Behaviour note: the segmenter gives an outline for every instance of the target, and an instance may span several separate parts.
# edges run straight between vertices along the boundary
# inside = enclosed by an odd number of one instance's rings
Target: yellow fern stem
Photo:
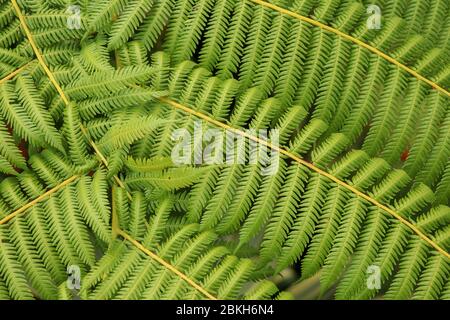
[[[290,158],[300,164],[326,177],[334,182],[373,204],[394,217],[409,228],[425,241],[439,252],[448,258],[450,258],[450,254],[422,232],[413,224],[392,209],[382,204],[376,200],[345,182],[339,179],[290,152],[265,140],[259,138],[248,133],[218,121],[200,112],[194,110],[173,100],[166,98],[158,98],[163,102],[175,108],[182,110],[198,117],[212,124],[261,144],[266,146]]]
[[[80,177],[79,175],[74,175],[53,188],[49,190],[37,198],[18,209],[13,212],[2,219],[0,221],[0,225],[6,224],[8,222],[15,217],[24,212],[30,208],[38,203],[43,201],[48,197],[66,186]]]
[[[318,27],[322,29],[333,33],[362,47],[383,58],[389,62],[404,70],[413,76],[422,81],[426,83],[436,90],[450,97],[450,92],[436,83],[428,79],[409,67],[403,64],[397,60],[378,49],[366,43],[343,32],[339,30],[315,20],[270,3],[262,0],[248,0],[257,4],[276,11],[282,14],[284,14]]]

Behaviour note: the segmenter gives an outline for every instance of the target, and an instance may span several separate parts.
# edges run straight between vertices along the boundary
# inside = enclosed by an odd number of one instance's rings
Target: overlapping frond
[[[418,1],[374,1],[294,0],[290,1],[231,0],[102,0],[77,2],[69,8],[64,1],[0,1],[0,237],[0,299],[72,299],[74,293],[66,288],[67,271],[75,266],[81,273],[81,289],[77,294],[84,299],[258,299],[291,298],[291,292],[280,292],[273,277],[287,268],[294,268],[301,281],[320,273],[320,289],[322,296],[331,291],[336,299],[367,299],[381,296],[387,299],[449,299],[450,144],[449,5],[444,1]],[[367,29],[366,4],[382,7],[381,29]]]

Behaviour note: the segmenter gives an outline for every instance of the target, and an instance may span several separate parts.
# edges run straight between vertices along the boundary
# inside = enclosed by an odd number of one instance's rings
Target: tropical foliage
[[[322,0],[94,0],[0,0],[0,299],[300,299],[306,279],[321,279],[317,297],[343,299],[450,299],[450,91],[450,2],[443,0]],[[224,137],[230,134],[269,148],[261,154],[264,159],[274,153],[280,157],[276,164],[254,163],[179,164],[173,160],[177,130],[194,131],[220,128]],[[381,29],[367,28],[367,8],[374,3],[381,9]],[[206,142],[195,139],[188,144],[189,156],[201,153]],[[263,139],[250,132],[278,129],[279,147],[271,133]],[[80,272],[81,289],[69,286]],[[244,157],[253,156],[248,145]]]

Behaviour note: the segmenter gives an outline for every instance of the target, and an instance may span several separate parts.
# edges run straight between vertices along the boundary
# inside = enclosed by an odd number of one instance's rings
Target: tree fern
[[[450,198],[449,23],[449,7],[445,1],[374,1],[383,9],[382,29],[367,29],[366,1],[158,0],[102,0],[77,2],[81,13],[79,29],[68,26],[68,19],[74,19],[63,1],[9,1],[0,1],[0,273],[0,299],[297,299],[297,284],[319,280],[317,298],[356,299],[449,299]],[[74,293],[67,285],[67,268],[80,270],[81,289]],[[290,271],[293,275],[286,285],[277,282],[277,275]],[[213,145],[234,154],[207,156]],[[239,158],[233,142],[240,139],[242,143]],[[185,152],[180,162],[175,151]],[[369,285],[375,275],[377,286]],[[270,154],[277,161],[267,163]]]

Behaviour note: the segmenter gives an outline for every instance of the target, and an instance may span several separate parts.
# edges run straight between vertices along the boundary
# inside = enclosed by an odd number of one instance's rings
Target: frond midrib
[[[435,243],[412,224],[397,213],[369,196],[351,186],[319,168],[284,149],[273,145],[266,141],[260,139],[207,116],[204,114],[177,103],[176,101],[165,98],[158,98],[163,102],[194,115],[225,129],[245,136],[248,138],[263,144],[289,157],[298,163],[307,167],[328,178],[359,196],[367,200],[384,211],[392,215],[415,232],[421,239],[426,241],[440,253],[449,258],[450,255]],[[425,82],[435,89],[442,92],[450,97],[450,92],[406,66],[375,48],[338,30],[304,16],[299,15],[290,11],[260,0],[251,0],[251,1],[310,23],[323,29],[330,31],[367,49],[403,69],[420,80]],[[31,33],[26,25],[25,18],[21,13],[16,0],[11,0],[14,6],[29,41],[40,63],[52,84],[53,84],[64,102],[68,104],[69,100],[51,72],[45,62],[38,48],[34,42]],[[121,236],[149,256],[154,259],[186,281],[195,288],[207,297],[211,299],[216,299],[202,288],[191,281],[188,277],[166,262],[162,263],[162,259],[143,246],[136,240],[120,229],[116,229],[116,233]],[[8,216],[0,221],[0,225],[7,222],[15,216],[26,210],[52,193],[57,191],[77,178],[79,176],[73,176],[62,183]],[[31,61],[0,80],[0,84],[5,81],[12,78],[26,68],[27,65],[34,61]],[[95,151],[107,167],[107,162],[105,157],[100,152],[93,141],[89,139]],[[115,178],[119,185],[123,186],[123,182],[116,175]],[[85,128],[82,133],[86,134]]]
[[[396,59],[376,48],[352,36],[337,29],[332,27],[306,16],[297,13],[281,7],[263,0],[247,0],[261,6],[271,9],[278,12],[282,14],[288,15],[294,18],[308,23],[312,25],[335,34],[358,45],[359,46],[364,48],[381,57],[390,63],[395,65],[400,68],[404,70],[421,81],[426,83],[434,89],[450,97],[450,91],[449,91],[433,81],[422,75],[418,72],[407,66]]]

